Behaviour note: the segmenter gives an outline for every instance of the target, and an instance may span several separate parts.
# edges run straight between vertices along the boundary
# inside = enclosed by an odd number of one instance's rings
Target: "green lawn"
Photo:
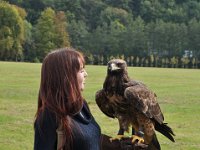
[[[158,97],[158,101],[164,114],[166,122],[173,128],[176,135],[175,139],[176,143],[171,142],[161,134],[157,133],[161,146],[163,150],[196,150],[200,149],[200,105],[200,70],[188,69],[145,68],[144,68],[128,67],[129,77],[142,81],[148,85],[151,89],[155,91]],[[33,139],[34,135],[33,128],[34,117],[37,105],[37,96],[39,85],[41,64],[6,62],[0,62],[0,150],[33,150]],[[92,112],[100,126],[101,126],[102,132],[112,136],[116,134],[118,130],[118,123],[116,119],[114,120],[106,117],[98,108],[95,103],[94,98],[95,93],[98,89],[102,88],[102,84],[105,78],[106,72],[106,66],[86,66],[86,71],[89,73],[84,93],[84,96],[89,103]]]

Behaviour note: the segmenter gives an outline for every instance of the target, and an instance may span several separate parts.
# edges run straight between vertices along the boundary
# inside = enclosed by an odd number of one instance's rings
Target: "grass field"
[[[158,101],[164,114],[166,122],[173,128],[176,135],[175,139],[176,143],[171,142],[158,132],[157,135],[163,150],[196,150],[200,149],[200,80],[200,70],[186,69],[141,68],[133,67],[128,67],[129,77],[142,81],[148,85],[151,89],[155,91],[158,97]],[[33,126],[34,117],[37,105],[37,96],[39,85],[41,64],[22,63],[4,62],[0,62],[0,150],[32,150],[34,137]],[[89,75],[86,81],[86,85],[84,93],[84,96],[89,103],[92,112],[100,126],[101,126],[102,132],[112,136],[116,134],[118,130],[118,125],[117,120],[107,118],[98,108],[95,103],[94,98],[95,93],[98,89],[102,88],[102,84],[105,78],[106,70],[106,66],[86,66],[86,69]]]

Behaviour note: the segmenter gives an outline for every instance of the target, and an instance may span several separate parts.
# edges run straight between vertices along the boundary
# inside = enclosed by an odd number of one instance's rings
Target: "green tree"
[[[165,30],[166,42],[165,40],[166,45],[165,46],[168,53],[168,57],[169,55],[170,57],[174,55],[179,56],[183,53],[180,53],[186,48],[188,43],[187,40],[187,29],[185,25],[184,24],[170,23],[165,23]]]
[[[48,53],[53,49],[55,49],[57,45],[56,44],[57,33],[56,29],[55,20],[55,11],[49,7],[42,12],[40,17],[38,20],[37,25],[36,23],[34,34],[36,53],[39,60],[42,61],[42,60],[45,56]]]
[[[140,58],[137,56],[135,60],[136,66],[139,66]]]
[[[145,67],[148,67],[149,65],[149,60],[150,59],[146,58],[144,64],[145,62]]]
[[[108,35],[108,43],[110,47],[108,48],[110,48],[110,52],[113,54],[117,54],[122,55],[125,53],[124,46],[124,40],[120,37],[124,37],[121,35],[123,35],[125,30],[125,26],[117,20],[113,21],[115,22],[111,22],[109,30],[110,30],[110,31]]]
[[[155,60],[155,59],[153,54],[151,54],[150,57],[149,62],[150,60],[150,65],[152,68]]]
[[[107,24],[105,22],[102,26],[98,26],[89,36],[88,42],[89,40],[88,47],[88,48],[93,54],[98,55],[103,55],[105,57],[106,55],[110,56],[111,55],[110,51],[110,47],[108,38],[109,34],[108,32],[109,28]]]
[[[126,56],[130,54],[131,45],[130,44],[126,42],[131,39],[129,38],[130,34],[127,34],[128,32],[127,28],[132,19],[132,16],[124,9],[116,7],[110,7],[110,6],[105,9],[105,10],[101,12],[101,17],[100,15],[101,21],[101,25],[100,23],[99,28],[106,28],[106,29],[103,33],[105,38],[103,40],[106,45],[104,49],[110,53],[110,55],[122,54],[126,55]],[[131,30],[129,27],[129,31]],[[106,30],[106,34],[105,32]]]
[[[89,48],[94,54],[103,55],[105,59],[106,57],[106,55],[111,55],[116,56],[117,54],[122,55],[124,54],[124,49],[123,44],[124,46],[123,40],[121,37],[124,32],[125,28],[123,24],[122,24],[117,20],[110,22],[110,25],[107,25],[107,23],[104,23],[101,27],[101,25],[98,26],[96,30],[95,29],[91,35],[90,33],[89,44]]]
[[[150,47],[152,48],[153,52],[155,52],[160,55],[162,55],[160,56],[164,55],[164,51],[166,51],[165,45],[166,43],[165,26],[165,23],[161,20],[158,20],[155,22],[156,23],[151,25],[149,30],[153,29],[151,33],[151,31],[147,34],[150,34],[147,36],[151,38],[149,38],[150,42]]]
[[[140,15],[146,22],[157,21],[155,20],[161,18],[162,14],[162,6],[159,0],[144,0],[142,1],[141,2],[141,6]]]
[[[176,63],[176,57],[174,55],[171,59],[170,57],[170,63],[172,68],[174,68]]]
[[[131,0],[101,0],[104,2],[108,5],[113,7],[120,8],[121,8],[125,10],[130,11],[129,2],[130,4]]]
[[[0,45],[0,59],[3,60],[13,60],[17,61],[22,59],[23,54],[22,49],[22,45],[24,41],[24,23],[23,19],[20,15],[16,6],[15,5],[11,5],[5,2],[0,2]]]
[[[137,17],[139,18],[136,18],[131,26],[131,30],[128,34],[130,38],[127,42],[128,45],[129,43],[132,47],[131,50],[134,55],[141,56],[147,55],[147,40],[145,32],[145,24],[141,17]]]
[[[147,39],[147,48],[150,53],[156,52],[155,41],[156,43],[155,39],[156,35],[155,30],[155,23],[153,22],[148,23],[145,27],[145,32]]]
[[[187,35],[188,35],[187,28],[185,24],[172,23],[168,22],[167,23],[162,21],[163,20],[158,20],[155,24],[151,23],[152,24],[147,25],[147,29],[146,29],[148,37],[148,46],[150,50],[159,54],[163,56],[166,56],[171,57],[175,55],[175,56],[179,56],[182,55],[182,51],[187,48],[188,44],[188,40]]]
[[[189,22],[188,29],[188,33],[189,45],[189,49],[192,50],[194,55],[199,57],[200,55],[200,41],[199,43],[200,35],[200,22],[195,19],[193,19]]]
[[[60,11],[56,13],[55,20],[55,28],[57,37],[56,38],[56,46],[59,47],[68,47],[70,46],[69,35],[67,29],[67,21],[65,15],[63,11]]]
[[[24,55],[24,60],[26,61],[30,61],[32,62],[36,56],[36,51],[35,53],[34,46],[35,46],[34,43],[33,34],[32,36],[33,31],[32,31],[33,29],[32,24],[27,21],[24,22],[25,26],[25,41],[23,45]]]
[[[125,25],[127,25],[129,22],[130,18],[130,14],[125,10],[121,8],[112,7],[108,7],[103,11],[102,11],[100,15],[101,21],[101,22],[105,23],[104,22],[108,24],[108,26],[112,24],[110,23],[117,21],[122,24]]]
[[[81,7],[81,11],[79,10],[80,11],[76,14],[83,16],[78,19],[79,21],[80,19],[86,23],[88,28],[89,28],[90,31],[92,31],[96,29],[98,25],[102,24],[101,18],[100,20],[101,15],[100,15],[102,11],[106,8],[106,5],[101,1],[103,0],[81,0],[80,7]]]
[[[155,65],[155,67],[158,67],[159,65],[159,59],[158,55],[155,55],[154,57],[155,61],[154,59]]]
[[[200,4],[198,0],[190,0],[186,1],[186,2],[182,4],[182,8],[184,9],[184,13],[185,11],[187,15],[187,20],[190,20],[192,18],[196,18],[194,19],[200,20]]]
[[[197,63],[197,59],[194,57],[193,56],[191,63],[192,61],[192,68],[196,68],[196,63],[197,65],[196,61]]]
[[[182,68],[188,68],[188,65],[190,61],[188,57],[182,57],[181,60],[182,64]]]
[[[69,23],[67,28],[69,33],[70,42],[71,46],[80,50],[85,50],[83,49],[88,48],[90,43],[88,43],[89,39],[88,39],[89,37],[88,28],[85,22],[81,21],[82,20],[78,21],[74,20]]]
[[[134,56],[132,56],[130,57],[131,65],[132,67],[134,63]],[[138,61],[139,63],[139,60]]]
[[[183,53],[183,51],[189,48],[189,44],[188,31],[188,27],[184,24],[186,23],[180,23],[182,24],[177,24],[177,31],[176,42],[176,46],[174,50],[174,55],[178,56],[180,57]]]

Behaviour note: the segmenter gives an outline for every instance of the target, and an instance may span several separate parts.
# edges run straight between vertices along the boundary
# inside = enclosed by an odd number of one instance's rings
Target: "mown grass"
[[[186,69],[146,68],[128,67],[129,77],[142,81],[155,91],[158,97],[158,101],[164,114],[166,122],[173,128],[176,135],[175,139],[176,143],[171,142],[161,134],[157,133],[162,149],[167,150],[171,149],[178,150],[196,150],[200,149],[200,143],[199,145],[200,137],[199,138],[200,130],[200,70]],[[33,142],[34,138],[33,123],[37,105],[37,97],[39,85],[41,64],[40,64],[5,62],[0,62],[0,150],[29,150],[33,149]],[[116,134],[118,129],[118,123],[116,119],[107,118],[98,108],[95,103],[94,96],[96,91],[101,88],[105,78],[106,70],[106,66],[86,66],[86,69],[89,75],[87,79],[83,94],[85,98],[89,103],[91,110],[97,121],[101,127],[102,132],[112,136]]]

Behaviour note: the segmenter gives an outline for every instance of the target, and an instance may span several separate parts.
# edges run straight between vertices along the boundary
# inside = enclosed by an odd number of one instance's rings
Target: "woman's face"
[[[77,77],[79,85],[80,90],[83,91],[84,90],[85,78],[87,77],[87,73],[84,68],[82,62],[81,65],[80,69],[77,74]]]

